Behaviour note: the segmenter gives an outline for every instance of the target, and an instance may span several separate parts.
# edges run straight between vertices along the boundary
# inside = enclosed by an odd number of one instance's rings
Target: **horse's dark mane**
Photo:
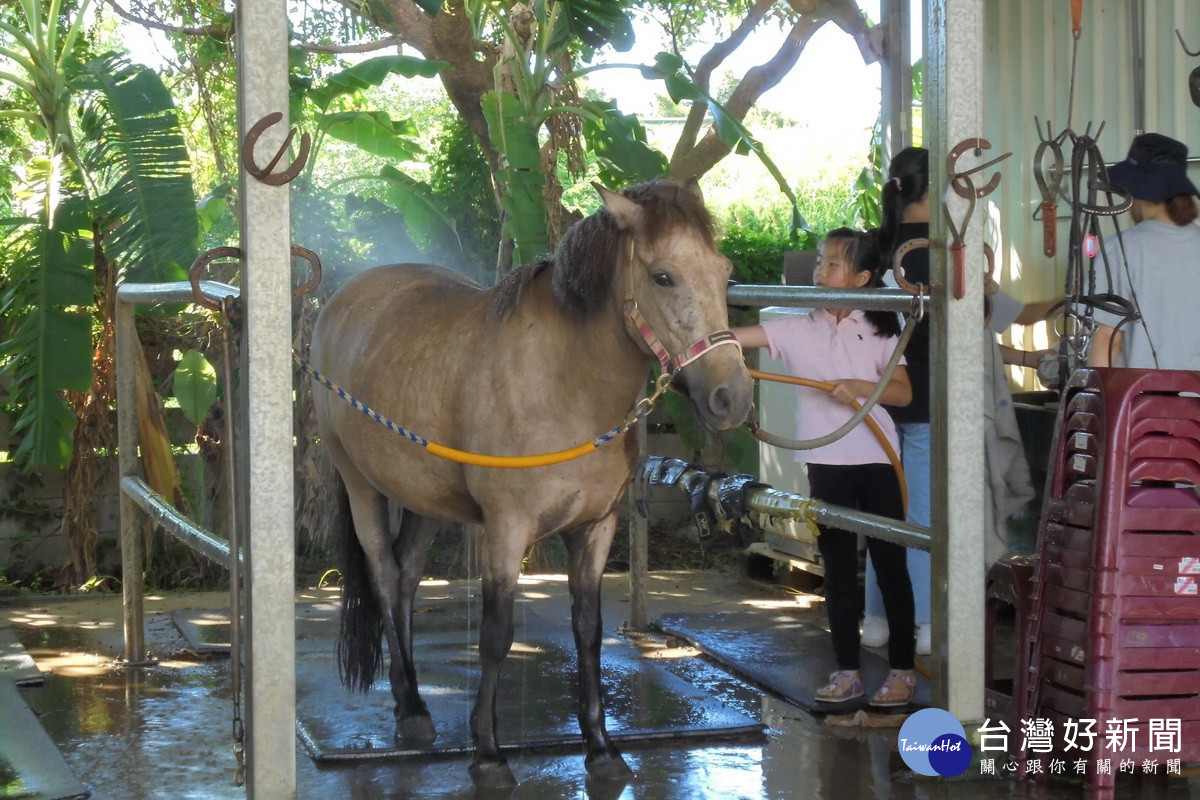
[[[619,258],[622,233],[614,216],[602,206],[596,213],[572,225],[564,235],[553,255],[547,254],[509,273],[497,284],[490,312],[493,318],[503,317],[515,308],[527,287],[547,268],[552,268],[552,286],[555,298],[564,311],[573,318],[583,319],[600,306],[612,290],[614,274]],[[643,229],[658,236],[678,226],[699,230],[710,244],[714,242],[712,221],[700,195],[681,181],[660,180],[627,187],[620,194],[641,206],[645,215]]]

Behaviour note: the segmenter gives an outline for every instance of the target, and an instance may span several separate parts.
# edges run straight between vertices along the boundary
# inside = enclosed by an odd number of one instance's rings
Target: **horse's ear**
[[[598,191],[604,206],[614,217],[617,221],[619,228],[623,230],[634,230],[639,227],[643,218],[643,210],[638,204],[618,193],[612,191],[596,182],[592,182],[593,187]]]
[[[698,178],[693,174],[685,183],[685,188],[697,198],[702,204],[704,199],[700,186]]]

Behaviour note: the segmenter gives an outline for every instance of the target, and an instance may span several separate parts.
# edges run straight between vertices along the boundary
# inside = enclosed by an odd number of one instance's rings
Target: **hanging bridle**
[[[731,330],[719,330],[704,337],[674,356],[670,354],[639,309],[633,290],[634,237],[631,233],[628,239],[628,255],[626,261],[626,280],[624,304],[624,314],[637,330],[651,352],[660,363],[664,375],[673,376],[685,367],[711,350],[723,345],[733,345],[741,351],[741,347]]]

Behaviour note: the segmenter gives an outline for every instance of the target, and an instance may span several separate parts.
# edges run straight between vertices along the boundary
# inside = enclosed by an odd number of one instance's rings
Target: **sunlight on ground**
[[[90,677],[108,674],[112,668],[112,662],[95,654],[75,651],[51,651],[35,648],[28,651],[40,670],[44,672],[52,672],[58,675],[69,677]]]
[[[677,659],[698,657],[701,653],[698,649],[688,646],[664,646],[658,649],[649,650],[643,653],[643,656],[649,659]]]
[[[57,615],[33,611],[27,612],[15,612],[8,617],[8,621],[12,624],[26,625],[32,627],[48,627],[56,625],[59,619]]]
[[[564,574],[540,574],[538,575],[522,575],[518,581],[519,585],[537,585],[545,583],[556,583],[560,584],[568,582],[568,576]]]
[[[769,609],[796,609],[807,610],[814,607],[820,600],[818,596],[799,594],[785,599],[749,599],[741,601],[741,604],[752,608]]]

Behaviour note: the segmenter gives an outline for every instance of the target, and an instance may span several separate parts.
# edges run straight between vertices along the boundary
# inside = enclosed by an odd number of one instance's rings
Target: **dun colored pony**
[[[569,229],[555,253],[509,274],[495,288],[484,290],[454,272],[421,263],[372,268],[347,282],[324,307],[312,336],[312,366],[385,416],[430,440],[474,454],[521,455],[557,452],[612,430],[633,407],[646,381],[654,350],[670,369],[694,357],[676,372],[673,385],[690,398],[701,422],[714,431],[741,424],[751,403],[751,382],[737,346],[710,347],[731,337],[710,334],[728,328],[725,292],[731,264],[716,250],[709,216],[695,182],[659,181],[612,192],[597,186],[605,206]],[[497,744],[495,700],[501,665],[512,645],[514,600],[522,559],[536,541],[557,533],[566,544],[579,677],[579,721],[586,745],[586,768],[595,777],[624,781],[631,773],[606,731],[600,679],[600,581],[616,525],[617,503],[631,475],[639,447],[632,432],[574,461],[525,469],[467,466],[436,457],[318,387],[315,393],[319,427],[345,487],[347,560],[338,658],[344,683],[365,692],[382,666],[381,636],[387,644],[397,740],[408,746],[428,745],[436,734],[418,687],[412,654],[412,608],[429,539],[441,519],[481,524],[482,617],[479,636],[480,685],[470,724],[475,751],[470,771],[478,786],[511,787],[515,780]],[[388,530],[387,498],[404,508],[398,532]]]

